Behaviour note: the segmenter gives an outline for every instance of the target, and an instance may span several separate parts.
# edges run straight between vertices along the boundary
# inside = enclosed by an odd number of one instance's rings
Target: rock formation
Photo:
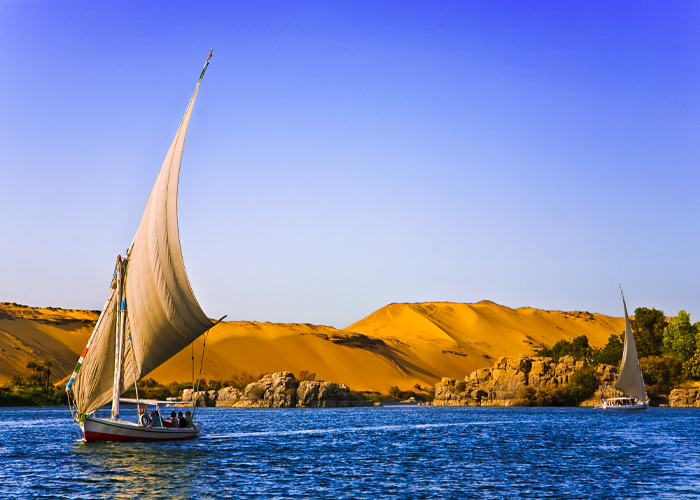
[[[432,404],[436,406],[510,406],[518,396],[520,389],[528,386],[539,389],[568,384],[571,376],[575,371],[584,367],[584,361],[577,361],[571,356],[564,356],[555,364],[550,357],[534,357],[521,356],[499,358],[492,368],[485,368],[474,371],[462,381],[445,377],[435,387],[435,398]],[[589,402],[593,404],[602,397],[612,397],[619,394],[612,386],[617,377],[617,370],[612,366],[600,364],[596,369],[595,373],[600,385],[598,392]]]
[[[617,369],[611,365],[599,364],[596,368],[595,374],[598,380],[599,386],[594,396],[588,400],[581,403],[581,406],[593,406],[599,404],[603,398],[604,399],[624,396],[621,392],[614,388],[614,383],[616,382],[618,375]]]
[[[340,385],[333,382],[325,381],[302,381],[297,390],[297,406],[308,408],[333,407],[345,407],[372,406],[373,402],[359,400],[351,393],[349,388],[345,385]]]
[[[373,402],[359,400],[352,394],[347,386],[327,381],[303,381],[298,383],[291,372],[280,372],[266,375],[258,381],[250,384],[246,387],[244,393],[232,406],[239,408],[290,408],[295,407],[306,408],[373,406]]]
[[[217,391],[213,390],[205,391],[194,391],[191,389],[185,389],[183,392],[182,402],[195,402],[195,405],[201,407],[212,407],[216,406],[216,402],[218,397]]]
[[[691,389],[673,389],[669,396],[669,406],[674,407],[700,407],[700,390],[696,387]]]
[[[234,405],[234,407],[245,408],[252,407],[261,408],[290,408],[296,406],[296,391],[297,385],[294,376],[291,372],[280,372],[266,375],[261,379],[248,385],[245,389],[243,396]]]
[[[221,406],[228,407],[232,406],[236,402],[237,402],[241,395],[241,393],[239,389],[232,387],[224,387],[218,391],[216,401],[216,406]]]

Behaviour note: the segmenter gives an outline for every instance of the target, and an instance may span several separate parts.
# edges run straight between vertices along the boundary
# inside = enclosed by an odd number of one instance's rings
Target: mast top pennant
[[[211,58],[213,54],[213,47],[210,51],[203,69],[200,75],[199,79],[200,83],[202,79],[209,64]]]

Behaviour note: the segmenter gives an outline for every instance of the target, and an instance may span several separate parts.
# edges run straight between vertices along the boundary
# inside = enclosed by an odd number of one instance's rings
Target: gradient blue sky
[[[105,300],[116,256],[131,243],[160,165],[179,124],[210,47],[215,51],[191,120],[180,177],[179,221],[185,263],[194,290],[207,315],[249,320],[320,323],[342,328],[391,302],[492,300],[505,305],[622,314],[617,284],[622,284],[630,307],[653,306],[671,315],[684,308],[700,321],[698,197],[700,190],[700,5],[696,2],[512,2],[344,1],[292,2],[49,2],[0,0],[0,300],[39,306],[99,309]]]

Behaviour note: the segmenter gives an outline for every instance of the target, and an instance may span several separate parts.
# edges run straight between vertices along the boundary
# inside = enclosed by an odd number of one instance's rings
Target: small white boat
[[[619,410],[623,411],[648,409],[649,401],[639,401],[635,398],[621,397],[613,398],[603,399],[600,405],[595,406],[596,409]]]
[[[622,297],[625,316],[625,332],[624,347],[620,373],[614,387],[628,397],[624,397],[610,398],[602,400],[601,404],[595,406],[595,409],[628,411],[631,410],[643,410],[649,408],[649,403],[641,370],[635,343],[632,332],[624,297],[621,290]]]
[[[66,387],[73,418],[80,425],[86,441],[125,441],[186,439],[196,437],[201,427],[191,421],[189,428],[152,427],[144,406],[148,404],[173,404],[172,402],[146,401],[139,399],[137,382],[179,352],[215,325],[203,312],[195,297],[186,274],[180,245],[177,215],[177,197],[179,172],[188,124],[201,82],[212,55],[211,50],[193,95],[156,180],[134,239],[125,256],[118,256],[107,300],[90,338]],[[137,403],[138,422],[128,422],[120,418],[120,401]],[[111,418],[98,418],[94,412],[112,402]],[[131,387],[136,387],[136,400],[120,400],[121,395]]]

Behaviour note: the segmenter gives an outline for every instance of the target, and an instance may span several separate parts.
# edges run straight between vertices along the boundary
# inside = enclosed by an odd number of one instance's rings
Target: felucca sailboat
[[[625,300],[621,289],[625,317],[625,332],[624,347],[620,373],[614,387],[628,397],[610,398],[602,400],[600,405],[595,406],[596,409],[629,410],[636,410],[648,408],[647,394],[639,362],[637,351],[632,332],[625,301]]]
[[[66,387],[74,420],[79,423],[86,441],[165,440],[194,438],[200,433],[200,426],[190,420],[184,427],[157,417],[154,425],[145,409],[147,404],[154,404],[158,410],[169,402],[138,399],[137,381],[175,355],[212,327],[214,323],[204,314],[194,295],[185,270],[180,244],[177,216],[177,196],[179,172],[188,124],[201,82],[214,49],[209,54],[190,102],[156,180],[134,239],[125,256],[118,257],[108,297],[91,336]],[[138,422],[132,422],[120,419],[120,402],[137,403]],[[98,418],[94,412],[112,401],[111,418]],[[136,400],[119,398],[130,386],[136,386]]]

